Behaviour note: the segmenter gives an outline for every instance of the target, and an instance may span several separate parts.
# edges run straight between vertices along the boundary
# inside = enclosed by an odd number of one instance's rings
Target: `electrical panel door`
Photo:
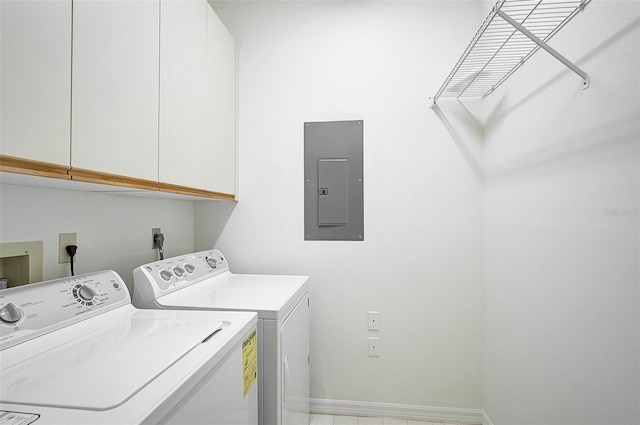
[[[354,121],[312,122],[305,123],[304,130],[305,206],[305,240],[349,240],[360,241],[364,240],[363,171],[363,130],[364,124],[362,120]]]

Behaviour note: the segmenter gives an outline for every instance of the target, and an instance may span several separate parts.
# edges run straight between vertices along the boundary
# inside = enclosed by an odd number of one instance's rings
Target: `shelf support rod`
[[[497,14],[503,19],[534,42],[540,47],[545,50],[583,79],[583,90],[589,87],[590,83],[588,75],[582,70],[558,52],[536,36],[523,26],[501,10],[497,10]]]

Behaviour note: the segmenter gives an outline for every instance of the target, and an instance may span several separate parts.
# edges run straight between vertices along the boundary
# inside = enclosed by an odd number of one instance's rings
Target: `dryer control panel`
[[[130,303],[130,296],[125,284],[117,273],[110,271],[102,271],[11,288],[0,291],[0,350],[1,350],[44,334]]]
[[[143,307],[159,297],[179,288],[198,282],[229,270],[227,262],[219,250],[208,250],[171,258],[143,265],[133,270],[134,286],[133,304],[139,307]]]

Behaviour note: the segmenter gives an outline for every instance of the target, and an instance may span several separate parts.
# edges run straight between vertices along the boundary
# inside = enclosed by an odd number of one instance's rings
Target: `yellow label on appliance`
[[[245,398],[257,378],[257,332],[255,328],[244,340],[242,344],[243,368],[244,391]]]

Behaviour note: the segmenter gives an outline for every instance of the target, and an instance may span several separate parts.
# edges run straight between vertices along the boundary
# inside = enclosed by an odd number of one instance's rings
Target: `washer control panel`
[[[118,274],[112,271],[104,271],[53,280],[0,290],[0,350],[49,332],[107,311],[130,303],[130,297],[126,286]]]
[[[151,263],[141,266],[134,271],[134,286],[136,291],[140,285],[145,286],[152,285],[158,288],[162,292],[168,291],[178,287],[181,287],[221,273],[228,270],[228,265],[222,254],[217,250],[210,250],[171,258]]]

